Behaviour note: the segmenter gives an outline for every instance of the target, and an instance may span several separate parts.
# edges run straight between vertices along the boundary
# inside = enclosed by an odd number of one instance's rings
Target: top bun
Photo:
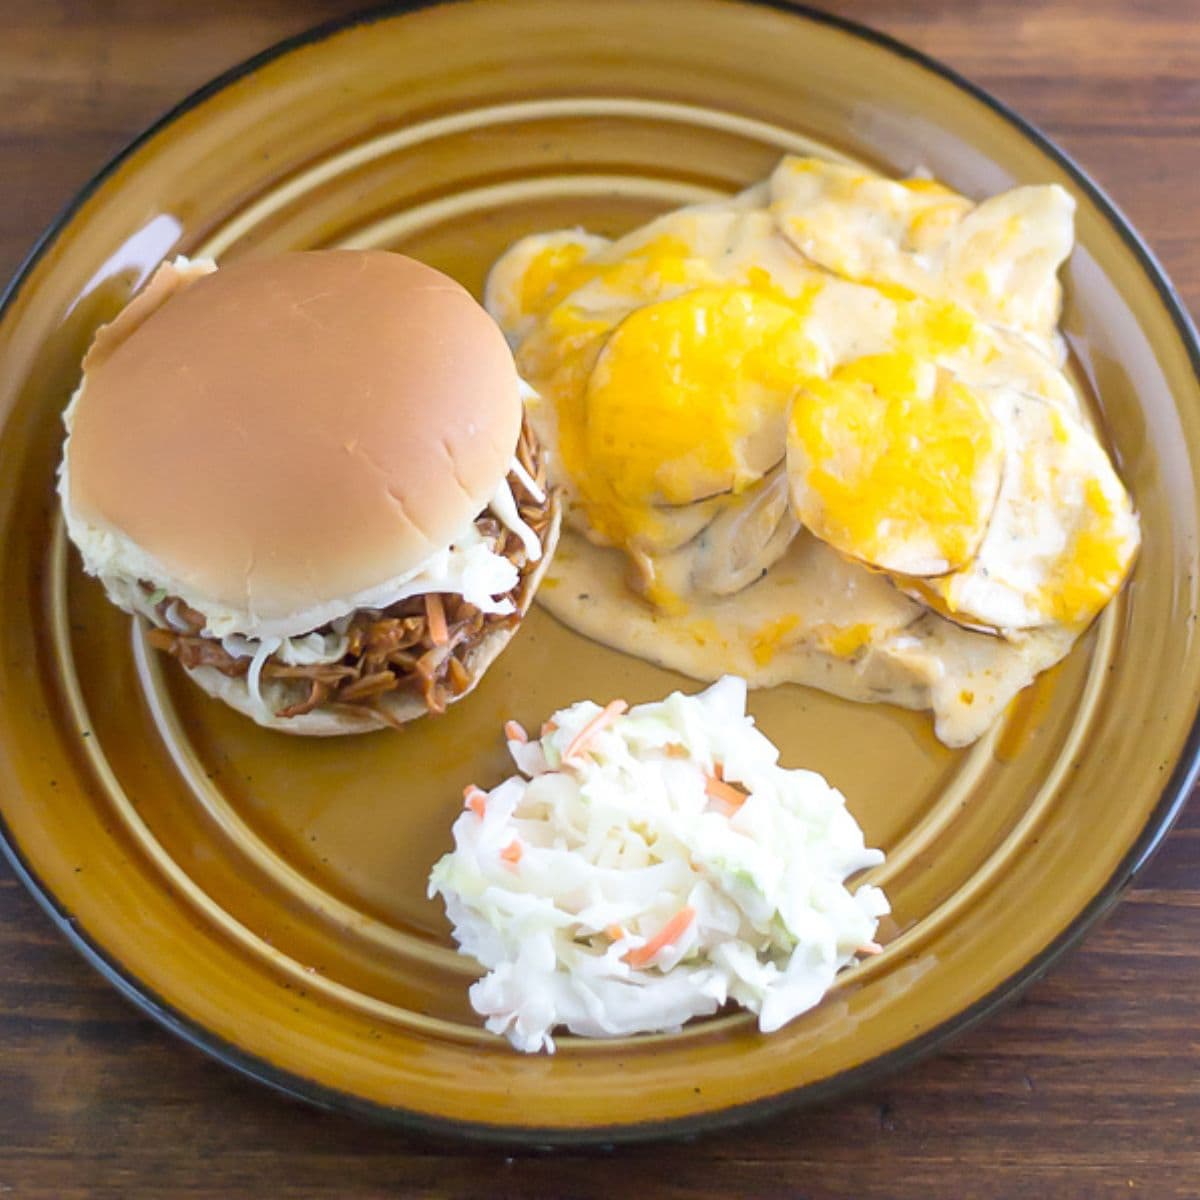
[[[440,272],[400,255],[376,251],[314,251],[216,266],[184,260],[163,267],[117,319],[100,330],[84,361],[84,378],[70,409],[61,488],[69,525],[91,571],[150,582],[251,636],[290,636],[351,610],[388,582],[414,571],[468,529],[509,472],[521,425],[521,403],[514,361],[499,327],[461,286]]]

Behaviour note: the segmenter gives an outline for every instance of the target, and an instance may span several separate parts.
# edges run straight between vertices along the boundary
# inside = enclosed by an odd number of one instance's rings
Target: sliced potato
[[[675,595],[725,596],[734,594],[757,582],[785,552],[799,528],[788,504],[788,481],[782,462],[756,486],[739,495],[725,498],[719,507],[693,505],[679,514],[708,509],[709,518],[690,540],[652,562],[653,583]]]
[[[642,508],[648,505],[685,505],[724,493],[740,493],[756,483],[784,457],[787,410],[796,382],[810,374],[817,364],[816,352],[804,332],[803,321],[792,308],[750,288],[696,290],[636,309],[617,326],[602,350],[587,382],[585,409],[587,459],[590,471],[602,478],[617,504]]]
[[[982,321],[1019,331],[1034,339],[1044,352],[1051,352],[1062,296],[1056,273],[1072,248],[1074,200],[1058,185],[1016,187],[977,205],[934,180],[919,178],[895,181],[861,169],[810,158],[787,157],[771,176],[772,211],[783,234],[811,261],[845,279],[905,290],[922,296],[952,299],[967,307]]]
[[[1004,427],[1007,452],[1000,494],[984,540],[970,564],[943,577],[909,585],[911,591],[940,612],[963,624],[1003,631],[1035,628],[1055,624],[1075,629],[1087,624],[1116,593],[1129,571],[1139,543],[1139,525],[1129,497],[1102,446],[1076,416],[1039,397],[1004,387],[990,390],[991,408]]]
[[[866,357],[835,371],[828,380],[810,380],[794,399],[788,430],[788,467],[793,508],[800,522],[838,551],[879,570],[914,576],[937,576],[964,566],[975,556],[985,536],[1000,487],[1004,448],[1001,429],[978,394],[931,364],[901,353]]]

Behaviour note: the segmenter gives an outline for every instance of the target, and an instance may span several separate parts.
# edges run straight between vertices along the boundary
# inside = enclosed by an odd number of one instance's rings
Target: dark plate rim
[[[376,1103],[284,1070],[228,1042],[169,1004],[119,963],[82,928],[27,862],[0,811],[0,847],[15,873],[64,936],[103,977],[136,1006],[178,1037],[226,1066],[293,1099],[327,1110],[442,1139],[471,1141],[506,1148],[580,1148],[684,1138],[760,1120],[797,1106],[827,1102],[920,1060],[977,1024],[1040,977],[1106,915],[1155,853],[1180,814],[1200,774],[1200,711],[1196,712],[1181,755],[1146,825],[1116,870],[1082,910],[1046,948],[983,997],[945,1021],[884,1055],[825,1079],[772,1096],[707,1113],[654,1121],[592,1127],[525,1127],[464,1121]],[[999,115],[1061,167],[1122,238],[1157,291],[1200,381],[1200,342],[1191,319],[1156,256],[1109,197],[1072,158],[1030,122],[963,75],[893,37],[837,15],[786,0],[724,0],[729,3],[775,9],[797,19],[830,26],[906,60],[943,79]],[[139,148],[201,103],[284,55],[352,28],[463,0],[394,0],[323,24],[280,41],[212,79],[153,122],[88,181],[43,232],[0,295],[0,322],[4,319],[38,263],[86,201]]]

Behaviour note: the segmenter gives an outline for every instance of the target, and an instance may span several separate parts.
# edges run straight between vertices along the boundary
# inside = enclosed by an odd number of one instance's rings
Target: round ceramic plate
[[[1051,145],[982,93],[903,47],[825,16],[721,0],[466,3],[384,12],[300,38],[261,56],[190,98],[102,173],[46,236],[9,292],[0,325],[0,831],[15,867],[65,932],[117,986],[166,1025],[230,1065],[312,1102],[428,1129],[512,1142],[610,1141],[697,1130],[838,1093],[941,1043],[1028,982],[1107,908],[1164,834],[1194,778],[1200,651],[1194,632],[1200,403],[1194,335],[1158,267],[1108,201]],[[387,246],[428,260],[478,291],[490,262],[520,234],[576,223],[612,235],[672,205],[735,191],[792,149],[849,156],[897,174],[922,165],[970,196],[1025,182],[1060,182],[1078,199],[1078,246],[1067,267],[1065,327],[1075,362],[1144,519],[1145,546],[1131,585],[1064,663],[1023,694],[994,733],[961,753],[938,745],[926,715],[852,704],[796,687],[755,694],[751,708],[790,765],[817,768],[841,789],[888,865],[878,873],[894,904],[885,953],[845,977],[820,1007],[766,1039],[745,1016],[723,1015],[669,1036],[589,1043],[563,1037],[555,1057],[523,1057],[482,1031],[467,1003],[471,965],[454,953],[442,912],[424,896],[428,868],[445,849],[465,782],[494,783],[505,769],[500,724],[508,716],[536,725],[550,710],[581,697],[656,698],[687,681],[585,641],[537,611],[470,701],[404,731],[324,742],[267,733],[212,701],[144,649],[138,633],[82,574],[63,540],[52,490],[64,409],[87,341],[166,255],[207,253],[230,259],[310,246]]]

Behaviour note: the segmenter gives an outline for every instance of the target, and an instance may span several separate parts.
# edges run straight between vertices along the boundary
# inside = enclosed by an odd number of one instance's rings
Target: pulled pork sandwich
[[[543,455],[523,417],[522,385],[500,329],[462,287],[437,271],[395,253],[316,250],[229,265],[182,259],[162,266],[116,320],[99,330],[83,362],[83,380],[64,416],[68,431],[58,485],[69,535],[113,602],[149,621],[149,643],[178,660],[200,687],[266,726],[298,734],[330,735],[401,724],[465,696],[508,642],[531,601],[558,536],[558,504],[546,487]]]

